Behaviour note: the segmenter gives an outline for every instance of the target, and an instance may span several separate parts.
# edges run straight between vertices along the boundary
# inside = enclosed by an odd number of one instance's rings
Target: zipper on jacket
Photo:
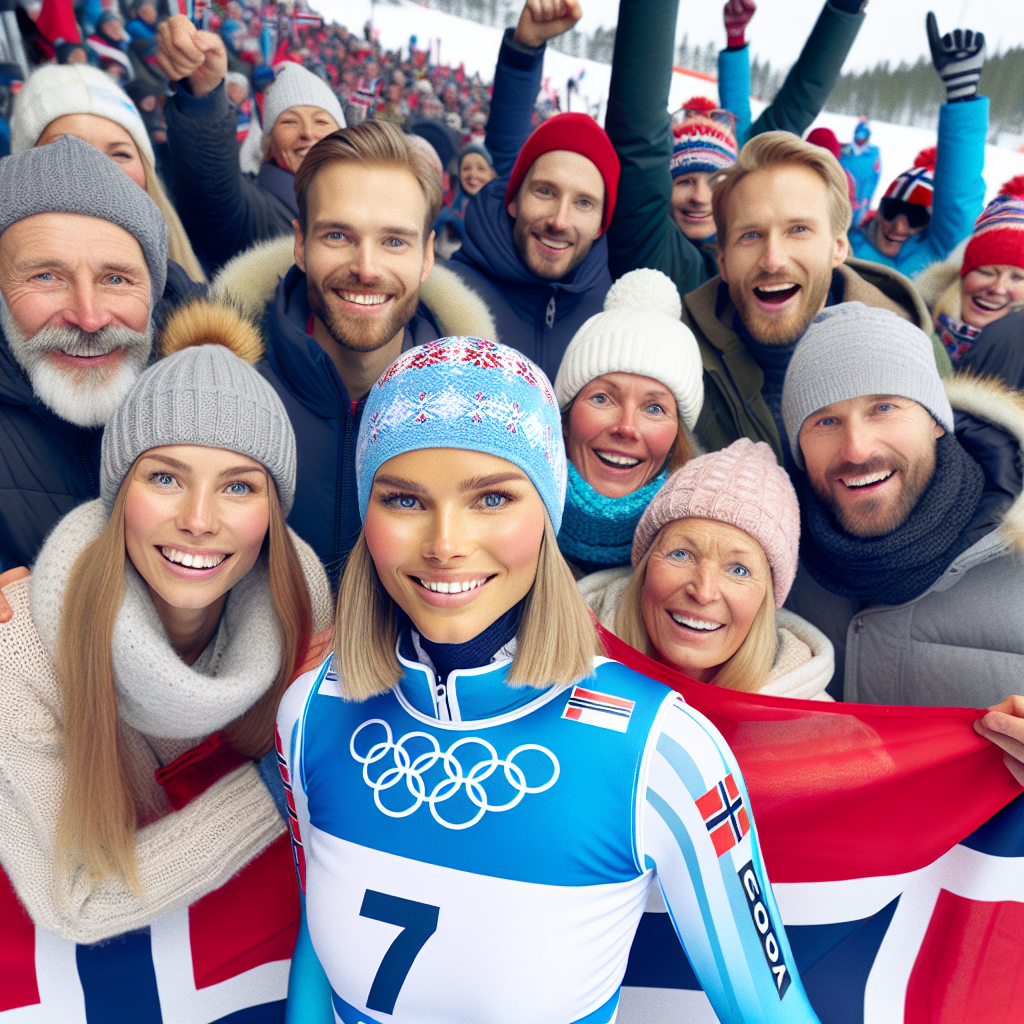
[[[85,471],[90,494],[96,493],[98,489],[96,484],[95,475],[90,457],[87,450],[87,442],[80,440],[78,444],[78,449],[79,457]]]

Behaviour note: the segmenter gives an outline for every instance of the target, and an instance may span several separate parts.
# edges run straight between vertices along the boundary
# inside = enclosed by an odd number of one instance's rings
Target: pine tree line
[[[838,80],[826,107],[833,112],[867,116],[872,119],[913,126],[934,128],[937,123],[938,109],[945,99],[945,92],[930,60],[921,56],[913,66],[903,61],[893,69],[887,61],[865,71],[845,74]],[[990,139],[1000,132],[1021,133],[1024,129],[1024,45],[987,58],[978,91],[990,98]]]

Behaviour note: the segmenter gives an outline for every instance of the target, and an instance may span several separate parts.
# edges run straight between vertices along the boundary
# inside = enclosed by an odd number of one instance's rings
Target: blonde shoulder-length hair
[[[507,679],[508,685],[544,688],[554,684],[571,684],[593,674],[593,657],[603,653],[592,618],[576,587],[571,571],[560,553],[550,520],[546,516],[535,582],[527,595],[517,637],[517,648]],[[346,700],[363,701],[392,690],[404,675],[396,655],[397,631],[396,605],[381,583],[362,531],[346,565],[339,592],[333,640],[341,686]]]
[[[64,754],[67,778],[56,834],[56,861],[70,874],[81,865],[93,880],[115,875],[137,892],[141,891],[136,862],[135,831],[139,822],[155,810],[126,765],[112,663],[112,632],[124,598],[127,553],[125,545],[125,507],[134,465],[120,487],[111,515],[101,535],[81,552],[70,574],[60,621],[56,667],[62,702]],[[272,599],[280,629],[282,645],[281,663],[271,688],[246,712],[223,730],[237,752],[257,760],[272,748],[277,706],[309,644],[312,626],[311,601],[303,572],[273,482],[268,473],[269,526],[260,558],[266,558]]]
[[[139,148],[139,157],[145,172],[146,190],[161,211],[167,227],[168,258],[177,263],[183,268],[190,279],[197,283],[205,283],[207,279],[200,263],[193,250],[185,229],[175,208],[166,193],[154,166],[147,155]]]
[[[778,643],[775,621],[773,586],[767,559],[762,553],[767,580],[766,592],[745,639],[736,652],[722,668],[713,681],[716,686],[749,692],[757,692],[764,686],[777,657]],[[651,641],[642,615],[642,598],[647,566],[661,535],[660,531],[636,567],[622,595],[614,620],[614,632],[621,639],[637,650],[657,660],[663,660]]]

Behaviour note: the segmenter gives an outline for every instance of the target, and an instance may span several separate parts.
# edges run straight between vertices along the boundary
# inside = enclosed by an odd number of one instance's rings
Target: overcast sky
[[[866,19],[845,65],[845,70],[861,69],[886,59],[895,64],[904,59],[911,63],[929,51],[924,27],[926,12],[934,10],[942,33],[958,26],[984,31],[989,54],[1024,43],[1024,4],[1019,0],[870,0]],[[822,6],[822,0],[757,0],[758,9],[748,28],[747,37],[754,54],[771,60],[774,65],[790,65],[796,58]],[[724,0],[681,0],[678,25],[679,37],[687,31],[691,42],[703,45],[712,38],[719,47],[726,45],[721,13]],[[580,27],[590,32],[598,25],[614,25],[618,16],[618,0],[581,0],[585,13]]]

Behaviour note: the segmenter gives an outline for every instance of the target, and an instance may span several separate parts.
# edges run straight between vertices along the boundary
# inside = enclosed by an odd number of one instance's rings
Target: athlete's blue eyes
[[[497,493],[489,493],[483,497],[483,503],[486,508],[497,508],[502,506],[508,500],[507,496]]]

